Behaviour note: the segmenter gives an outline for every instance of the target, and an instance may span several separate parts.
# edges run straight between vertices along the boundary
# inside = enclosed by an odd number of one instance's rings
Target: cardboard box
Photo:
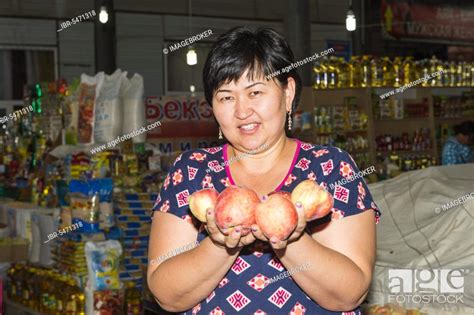
[[[27,240],[21,239],[9,239],[0,241],[0,262],[14,262],[25,261],[28,259],[29,243]]]

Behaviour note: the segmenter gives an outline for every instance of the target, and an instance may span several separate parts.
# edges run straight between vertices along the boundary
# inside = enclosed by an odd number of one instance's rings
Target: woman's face
[[[247,151],[254,150],[262,146],[270,146],[274,143],[281,137],[285,136],[284,129],[286,117],[286,113],[291,109],[291,105],[295,94],[295,82],[292,78],[288,78],[288,83],[286,88],[281,87],[279,83],[275,80],[267,81],[263,76],[259,77],[255,76],[252,80],[247,77],[247,70],[237,82],[231,82],[224,84],[217,89],[213,97],[213,112],[225,136],[234,147],[241,151]]]

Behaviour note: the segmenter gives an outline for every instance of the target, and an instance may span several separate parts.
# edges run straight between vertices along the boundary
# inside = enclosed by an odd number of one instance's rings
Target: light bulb
[[[188,51],[186,57],[188,66],[189,65],[193,65],[197,64],[197,55],[194,49],[192,48],[191,47]]]
[[[99,21],[104,24],[107,23],[108,19],[108,15],[106,6],[101,6],[99,16]]]
[[[351,9],[349,9],[347,14],[346,21],[346,29],[349,31],[354,31],[356,28],[356,19],[354,13]]]
[[[194,85],[190,85],[190,92],[194,93],[195,91],[195,86]]]

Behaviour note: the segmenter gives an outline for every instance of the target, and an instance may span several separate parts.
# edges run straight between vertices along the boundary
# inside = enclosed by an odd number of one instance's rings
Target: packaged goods
[[[65,143],[71,145],[76,145],[78,140],[77,138],[78,134],[79,108],[79,95],[80,91],[81,90],[77,89],[73,91],[67,98],[66,96],[64,113],[65,121],[65,128],[66,132],[65,139]]]
[[[123,117],[126,117],[127,123],[123,125],[122,134],[128,134],[145,126],[146,126],[145,106],[143,101],[144,93],[144,88],[143,77],[135,73],[134,76],[129,80],[123,77],[123,83],[121,87],[121,93],[123,100]],[[133,143],[138,143],[145,142],[146,138],[146,133],[143,133],[132,138]]]
[[[117,69],[111,76],[106,75],[98,96],[95,109],[94,139],[96,143],[105,143],[111,141],[122,134],[122,116],[123,108],[120,96],[120,89],[124,76],[126,79],[127,72],[122,73],[120,69]]]
[[[314,79],[313,87],[316,89],[341,88],[376,87],[399,87],[411,84],[418,80],[425,78],[416,84],[423,87],[463,87],[474,86],[474,69],[473,62],[462,61],[444,61],[437,59],[435,55],[430,59],[414,60],[414,56],[408,56],[404,57],[398,56],[393,58],[385,57],[374,57],[365,55],[363,56],[351,56],[351,60],[347,62],[340,58],[333,57],[329,58],[321,58],[315,62],[313,67]]]
[[[71,193],[70,196],[70,204],[72,216],[72,220],[73,224],[81,222],[82,226],[79,231],[86,233],[94,233],[99,231],[99,198],[98,194],[91,196],[84,195],[79,193]]]
[[[102,242],[86,242],[85,249],[90,285],[92,290],[109,290],[120,289],[119,268],[120,258],[122,254],[122,248],[119,242],[114,240],[110,240]]]
[[[114,226],[114,219],[112,203],[112,199],[113,183],[111,178],[103,178],[101,179],[93,179],[88,181],[72,180],[69,185],[70,193],[72,220],[73,224],[81,220],[84,225],[81,229],[82,232],[97,232],[101,229],[105,229]]]
[[[78,106],[79,110],[78,119],[78,142],[84,144],[92,144],[94,141],[94,119],[96,99],[101,88],[104,78],[104,73],[100,71],[96,76],[92,77],[84,74],[81,75],[81,83],[79,87],[79,93]]]

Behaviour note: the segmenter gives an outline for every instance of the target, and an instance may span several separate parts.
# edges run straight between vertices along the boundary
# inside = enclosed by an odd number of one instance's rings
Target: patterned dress
[[[446,142],[443,148],[442,155],[442,165],[447,165],[468,163],[473,162],[474,158],[473,154],[469,146],[461,144],[455,137],[450,137]]]
[[[215,314],[308,314],[362,314],[358,308],[350,312],[335,312],[324,309],[306,295],[293,280],[291,276],[279,277],[277,281],[269,281],[287,270],[273,252],[268,243],[257,240],[256,242],[243,248],[230,270],[209,296],[191,309],[181,314]],[[290,168],[286,177],[276,190],[291,191],[300,181],[308,179],[313,180],[330,192],[334,198],[334,207],[331,214],[325,217],[308,223],[308,228],[332,220],[337,220],[369,210],[374,210],[377,224],[381,215],[364,181],[359,177],[353,177],[359,170],[349,154],[335,147],[309,144],[295,139],[298,145]],[[165,180],[153,210],[171,213],[194,225],[199,228],[198,241],[202,241],[208,234],[198,220],[194,218],[188,207],[188,197],[195,191],[211,187],[220,192],[234,182],[228,166],[227,151],[227,144],[216,147],[186,151],[177,158]],[[340,184],[342,179],[344,184]]]

